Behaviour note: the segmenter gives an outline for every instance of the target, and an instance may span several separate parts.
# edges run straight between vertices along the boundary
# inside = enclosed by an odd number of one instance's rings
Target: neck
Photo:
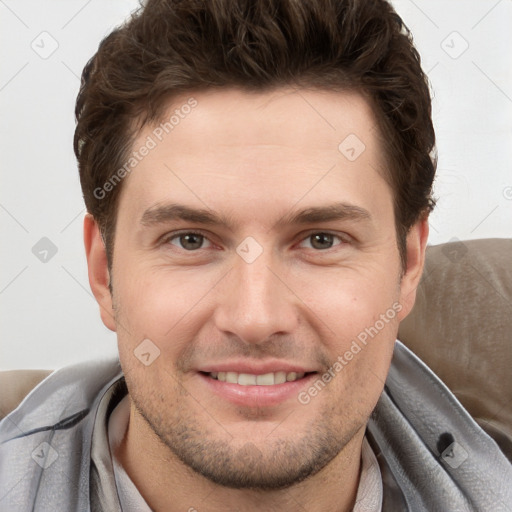
[[[132,403],[130,414],[129,426],[122,442],[116,450],[116,456],[133,482],[152,510],[156,512],[207,510],[213,512],[231,510],[242,510],[251,512],[274,511],[283,512],[301,510],[312,512],[330,510],[340,512],[351,511],[354,505],[359,483],[361,454],[361,449],[365,428],[361,429],[332,461],[319,472],[303,481],[285,489],[267,491],[248,489],[232,489],[215,484],[182,463],[156,435],[145,421],[136,411]]]

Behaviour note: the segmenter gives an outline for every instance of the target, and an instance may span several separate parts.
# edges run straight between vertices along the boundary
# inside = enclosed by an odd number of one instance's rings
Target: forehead
[[[260,93],[229,89],[190,93],[174,98],[160,121],[142,129],[134,143],[133,150],[142,154],[141,148],[147,147],[123,185],[121,203],[127,203],[139,220],[144,211],[156,204],[175,201],[218,210],[222,206],[231,213],[250,205],[261,209],[272,208],[279,202],[288,209],[300,201],[304,207],[321,199],[363,203],[376,206],[383,199],[389,202],[391,192],[382,177],[384,158],[378,135],[376,120],[369,103],[358,93],[283,89]]]
[[[337,92],[331,91],[281,88],[264,92],[253,92],[230,88],[210,90],[187,94],[174,98],[163,115],[160,124],[146,127],[141,136],[155,131],[158,139],[172,134],[176,143],[184,144],[178,148],[183,151],[202,143],[205,148],[217,143],[234,147],[238,144],[259,146],[280,144],[284,147],[303,146],[304,152],[313,147],[329,149],[336,149],[345,135],[352,134],[367,140],[376,135],[376,119],[368,101],[360,94],[349,91]],[[188,108],[192,102],[196,106]]]

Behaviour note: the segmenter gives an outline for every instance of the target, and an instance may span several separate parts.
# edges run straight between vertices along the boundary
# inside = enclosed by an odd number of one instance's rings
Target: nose
[[[289,272],[282,271],[282,267],[273,262],[270,250],[266,250],[254,261],[249,263],[237,254],[234,259],[234,266],[222,282],[214,315],[216,327],[225,334],[236,336],[248,344],[260,344],[266,342],[272,335],[293,333],[298,324],[299,301],[289,282]]]

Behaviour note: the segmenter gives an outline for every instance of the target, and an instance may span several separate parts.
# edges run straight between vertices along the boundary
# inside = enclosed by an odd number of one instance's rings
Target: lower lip
[[[237,384],[224,382],[214,379],[203,373],[197,373],[209,389],[217,395],[238,406],[259,407],[266,407],[278,405],[288,400],[292,399],[296,400],[301,390],[305,388],[315,376],[315,374],[310,374],[296,381],[287,382],[280,384],[264,386],[262,385],[251,385],[245,386]]]

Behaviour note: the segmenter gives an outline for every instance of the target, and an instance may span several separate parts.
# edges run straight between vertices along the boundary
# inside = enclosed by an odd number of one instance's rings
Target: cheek
[[[381,394],[388,372],[398,328],[400,305],[398,301],[398,291],[394,294],[389,291],[395,289],[389,283],[366,287],[360,286],[346,289],[343,293],[334,291],[324,304],[324,310],[330,307],[330,317],[323,316],[329,328],[323,340],[331,362],[331,373],[336,376],[333,380],[334,385],[331,389],[332,396],[345,397],[346,401],[353,402],[353,407],[361,407],[365,414],[369,414]]]
[[[366,328],[373,326],[381,315],[386,315],[386,328],[397,326],[399,305],[397,303],[399,297],[398,274],[384,268],[372,269],[343,269],[338,272],[326,271],[314,273],[296,282],[297,294],[332,334],[328,337],[342,336],[345,340],[347,336],[353,337]]]
[[[118,332],[130,345],[139,344],[142,339],[149,338],[160,346],[167,340],[172,339],[172,350],[179,352],[183,345],[190,342],[190,337],[203,319],[197,317],[205,312],[208,294],[213,288],[218,280],[215,276],[203,272],[179,271],[156,267],[152,268],[130,267],[126,265],[122,271],[116,273],[114,277],[114,297],[117,301],[118,313],[117,320],[127,328]]]
[[[228,301],[231,294],[239,290],[239,282],[229,277],[220,283],[229,266],[201,266],[179,269],[138,261],[134,258],[124,258],[123,262],[119,261],[113,277],[114,296],[118,310],[117,320],[127,329],[119,329],[119,335],[132,351],[143,340],[147,338],[177,355],[186,347],[203,326],[210,325],[217,307],[236,307],[235,303]],[[315,331],[325,350],[336,357],[349,349],[350,343],[367,329],[371,329],[382,314],[386,314],[398,297],[398,271],[393,271],[392,259],[384,262],[379,264],[372,262],[352,263],[342,268],[315,266],[285,266],[277,269],[280,276],[287,286],[276,286],[276,294],[281,290],[288,307],[294,309],[293,314],[301,317],[303,328]],[[382,330],[384,335],[394,328],[391,321]],[[394,337],[396,333],[388,335]]]
[[[125,264],[114,276],[114,291],[123,317],[136,331],[160,338],[174,328],[181,328],[189,323],[191,318],[209,311],[212,315],[216,305],[222,305],[223,297],[218,293],[229,293],[229,286],[216,286],[226,270],[192,268],[186,271],[162,267],[136,268]],[[313,267],[307,270],[298,269],[281,272],[282,277],[293,294],[286,299],[287,294],[283,294],[283,300],[289,300],[291,307],[302,308],[305,314],[308,309],[328,326],[332,325],[334,331],[343,326],[342,332],[371,325],[379,315],[389,309],[398,296],[397,276],[385,268],[342,268],[338,270],[331,268]]]
[[[354,401],[353,406],[360,404],[366,415],[373,408],[384,386],[398,329],[399,313],[401,309],[399,301],[398,273],[374,269],[371,273],[358,272],[351,277],[329,280],[321,293],[311,293],[305,301],[319,315],[314,329],[323,334],[321,338],[331,364],[331,374],[336,376],[330,389],[331,396],[344,397],[344,401]]]

